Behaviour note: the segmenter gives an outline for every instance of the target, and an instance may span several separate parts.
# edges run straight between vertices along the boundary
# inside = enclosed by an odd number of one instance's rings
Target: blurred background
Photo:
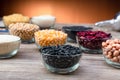
[[[57,23],[94,23],[98,21],[104,20],[108,20],[113,18],[116,13],[120,11],[120,0],[0,0],[0,17],[4,17],[2,16],[7,15],[15,13],[20,13],[22,14],[30,17],[35,16],[44,15],[48,14],[52,15],[56,17]]]

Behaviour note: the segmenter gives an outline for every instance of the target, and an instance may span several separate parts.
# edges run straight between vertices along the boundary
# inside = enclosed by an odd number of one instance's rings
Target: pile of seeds
[[[46,30],[48,29],[44,30],[40,30],[36,32],[35,33],[35,40],[38,45],[42,47],[47,46],[53,46],[62,45],[66,43],[67,35],[67,34],[61,31],[53,30],[54,29]]]
[[[69,45],[64,45],[60,46],[55,46],[45,47],[41,49],[42,54],[44,62],[50,66],[57,68],[68,68],[73,66],[78,63],[81,56],[81,50],[77,47],[76,47]]]
[[[32,40],[30,39],[34,38],[34,32],[35,32],[39,30],[39,26],[33,24],[27,23],[16,23],[14,24],[10,24],[9,27],[9,31],[11,35],[19,36],[21,39],[22,40]]]
[[[102,43],[103,51],[104,56],[108,59],[109,59],[114,62],[119,62],[120,64],[120,40],[116,39],[112,40],[107,40],[107,41]]]
[[[3,16],[3,20],[6,27],[8,28],[9,25],[13,23],[22,23],[20,22],[24,23],[28,23],[30,20],[31,19],[27,16],[21,15],[23,14],[10,14],[12,15]]]

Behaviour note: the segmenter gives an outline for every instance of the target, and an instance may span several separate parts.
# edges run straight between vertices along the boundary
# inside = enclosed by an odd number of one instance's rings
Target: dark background
[[[30,17],[35,16],[41,15],[48,14],[56,16],[57,22],[62,23],[94,23],[98,21],[110,19],[112,19],[116,13],[120,11],[120,0],[0,0],[0,17],[14,13],[20,13],[22,14]]]

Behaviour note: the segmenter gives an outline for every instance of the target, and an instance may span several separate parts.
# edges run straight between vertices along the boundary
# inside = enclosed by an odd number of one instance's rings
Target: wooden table
[[[83,55],[80,61],[80,67],[74,72],[67,75],[63,75],[57,74],[52,73],[47,70],[42,63],[41,59],[41,55],[36,45],[34,43],[32,44],[21,44],[19,51],[17,55],[9,59],[4,59],[0,60],[0,80],[120,80],[120,70],[112,67],[105,63],[104,58],[103,58],[102,54],[83,54]],[[120,38],[119,33],[120,32],[114,32],[105,28],[94,28],[96,29],[105,30],[112,33],[114,39],[115,38]],[[69,43],[76,46],[77,46],[76,43]],[[60,28],[63,25],[58,25],[56,26]],[[2,33],[0,33],[0,34],[4,34]]]

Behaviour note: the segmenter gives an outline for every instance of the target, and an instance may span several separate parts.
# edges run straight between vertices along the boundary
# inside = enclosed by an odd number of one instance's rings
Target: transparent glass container
[[[116,68],[120,68],[120,63],[114,62],[109,59],[104,55],[103,55],[106,62],[108,64]]]
[[[34,33],[39,30],[39,26],[33,24],[27,23],[14,23],[16,24],[11,24],[9,27],[9,34],[12,35],[19,36],[21,39],[22,43],[34,43]]]
[[[40,29],[44,30],[42,29],[54,29],[54,26],[56,21],[56,17],[51,15],[43,15],[39,16],[35,16],[31,18],[31,23],[38,25],[40,28]]]
[[[48,70],[52,72],[61,74],[65,74],[75,71],[79,66],[79,61],[81,57],[82,54],[73,55],[69,56],[59,55],[51,55],[43,53],[42,54],[42,59],[45,66]]]
[[[7,58],[9,58],[17,54],[18,51],[20,46],[21,41],[19,37],[10,35],[0,35],[1,40],[0,41],[0,59]]]
[[[79,36],[79,39],[77,35],[76,37],[77,43],[79,46],[79,47],[83,52],[88,53],[98,54],[102,54],[102,42],[103,42],[111,38],[112,37],[101,39],[102,40],[96,39],[93,40],[93,41],[85,39],[80,38]]]

